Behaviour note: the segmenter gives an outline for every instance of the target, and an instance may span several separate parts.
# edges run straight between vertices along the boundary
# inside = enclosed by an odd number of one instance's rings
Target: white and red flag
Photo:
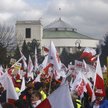
[[[33,65],[32,60],[29,54],[28,66],[28,73],[31,73],[33,69]]]
[[[75,90],[79,96],[83,96],[83,93],[86,92],[90,95],[89,96],[93,98],[94,100],[93,95],[94,97],[93,93],[94,95],[91,83],[87,80],[89,79],[86,79],[82,72],[79,72],[76,77],[76,78],[73,83],[70,83],[71,91],[73,92]]]
[[[91,48],[85,48],[82,54],[81,53],[81,58],[89,58],[89,59],[96,55],[96,53],[95,49]]]
[[[58,54],[55,47],[54,43],[51,41],[50,44],[48,55],[48,63],[52,63],[55,69],[55,70],[59,71],[61,68],[61,62]]]
[[[23,60],[23,66],[25,71],[27,68],[26,57],[24,55],[21,51],[20,49],[21,58],[22,57],[23,57],[22,62]]]
[[[14,101],[18,99],[18,96],[15,90],[12,80],[8,74],[6,73],[4,74],[0,77],[0,81],[3,86],[7,92],[6,93],[6,98],[7,102],[13,103]]]
[[[105,92],[104,82],[102,73],[102,69],[100,63],[99,57],[98,55],[97,61],[96,70],[94,80],[94,85],[95,95],[98,96],[103,96],[104,97],[106,95]]]
[[[25,78],[23,76],[21,86],[20,93],[26,89],[25,80]]]
[[[48,98],[43,101],[42,100],[42,104],[41,102],[36,108],[74,108],[74,107],[71,97],[69,89],[69,86],[66,84],[65,84],[61,86],[55,90],[52,94],[47,97]]]
[[[70,84],[71,90],[72,91],[74,91],[75,90],[80,97],[84,92],[85,90],[85,82],[82,76],[81,72],[79,72],[76,77],[76,78],[72,84]]]

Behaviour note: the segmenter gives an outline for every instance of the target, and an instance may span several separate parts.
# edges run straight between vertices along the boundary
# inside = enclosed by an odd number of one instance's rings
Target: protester
[[[0,103],[2,104],[6,102],[6,91],[0,82]]]
[[[2,108],[16,108],[15,105],[8,103],[4,103],[2,106]]]
[[[108,100],[106,100],[104,96],[102,97],[97,96],[95,101],[91,102],[91,98],[94,90],[93,88],[94,88],[95,85],[100,87],[101,83],[100,83],[96,85],[93,84],[99,81],[97,78],[95,81],[92,75],[91,77],[90,75],[92,74],[86,75],[82,75],[83,76],[82,78],[79,74],[79,78],[74,85],[73,90],[72,92],[71,89],[73,85],[71,87],[70,82],[72,85],[74,81],[79,72],[81,72],[84,74],[88,74],[89,73],[86,69],[87,72],[86,73],[81,67],[83,65],[79,64],[74,70],[72,66],[72,72],[74,72],[74,74],[68,71],[66,71],[66,74],[61,73],[60,74],[58,70],[55,76],[52,69],[52,78],[47,72],[47,76],[42,70],[42,74],[40,76],[39,80],[35,82],[32,78],[27,76],[27,74],[29,73],[25,72],[26,74],[23,91],[21,90],[22,84],[23,86],[22,79],[21,80],[19,76],[18,73],[16,78],[15,75],[12,71],[10,75],[8,71],[8,73],[11,77],[12,80],[14,84],[13,90],[15,88],[16,91],[19,95],[20,93],[19,99],[13,98],[17,100],[15,100],[15,107],[13,104],[7,103],[6,102],[6,91],[3,87],[1,83],[0,84],[0,104],[1,104],[3,108],[35,108],[42,102],[46,102],[46,100],[48,100],[51,95],[58,87],[63,86],[64,83],[62,82],[68,82],[70,89],[69,93],[71,93],[72,99],[73,105],[74,103],[74,108],[97,108],[95,107],[104,108],[108,108]],[[98,77],[99,78],[101,77],[101,81],[104,79],[102,79],[101,73],[98,73],[99,72],[101,72],[100,67],[96,69],[100,71],[96,71],[98,75],[94,75],[95,76],[100,76]],[[56,77],[54,77],[58,75],[60,75],[59,78],[61,79],[56,79]],[[96,73],[94,70],[94,68],[93,68],[89,71],[93,70],[93,74],[94,73]],[[89,79],[90,83],[90,84],[85,80]],[[89,87],[89,89],[86,88],[88,83]],[[39,73],[35,73],[37,77],[37,75]],[[3,79],[0,80],[1,81],[3,81]],[[108,91],[106,88],[106,92]],[[59,96],[60,97],[62,94],[59,95]],[[54,98],[56,99],[56,95]],[[66,79],[65,80],[65,81],[62,80]],[[10,92],[9,90],[8,94]],[[90,92],[91,94],[91,95],[89,94]],[[13,96],[12,92],[11,93]],[[79,62],[81,63],[81,61]],[[63,76],[61,75],[63,74]],[[9,85],[8,87],[10,87]],[[103,88],[102,90],[104,90]],[[66,106],[65,108],[67,108]],[[41,74],[41,71],[40,72]],[[71,98],[70,99],[71,101]],[[64,101],[63,102],[64,104]]]
[[[108,101],[105,97],[97,96],[93,106],[93,108],[108,108]]]
[[[34,91],[31,96],[31,104],[33,108],[37,108],[35,107],[38,106],[41,102],[42,100],[41,99],[42,97],[40,92],[36,91]]]
[[[74,106],[74,108],[82,108],[82,104],[80,98],[74,90],[73,93],[70,95],[72,95],[72,99]]]

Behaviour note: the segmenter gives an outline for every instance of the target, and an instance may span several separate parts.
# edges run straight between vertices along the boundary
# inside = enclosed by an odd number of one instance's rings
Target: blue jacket
[[[108,108],[108,100],[105,99],[100,103],[100,107],[98,108]]]

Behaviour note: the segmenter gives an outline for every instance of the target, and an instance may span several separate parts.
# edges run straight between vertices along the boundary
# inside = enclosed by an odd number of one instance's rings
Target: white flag
[[[28,74],[30,72],[31,73],[33,69],[33,64],[30,56],[29,54],[28,66]]]
[[[52,94],[48,96],[48,98],[41,102],[36,108],[74,108],[74,107],[71,97],[69,89],[69,86],[65,84],[61,86],[55,90]]]
[[[61,62],[58,54],[55,47],[54,43],[51,41],[49,50],[48,55],[48,63],[52,63],[54,66],[55,70],[59,71],[61,68]]]
[[[28,69],[27,68],[26,58],[21,51],[20,49],[21,58],[22,57],[23,57],[22,61],[23,61],[24,70]]]

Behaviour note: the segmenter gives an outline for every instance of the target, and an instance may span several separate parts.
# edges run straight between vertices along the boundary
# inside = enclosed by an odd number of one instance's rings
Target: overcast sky
[[[66,22],[70,24],[72,27],[77,28],[77,31],[83,34],[93,37],[103,38],[104,37],[106,32],[108,32],[108,0],[0,0],[0,23],[8,23],[15,24],[15,21],[18,20],[35,20],[41,19],[44,26],[45,25],[46,25],[53,21],[58,19],[60,17]],[[58,9],[61,8],[61,10]]]

